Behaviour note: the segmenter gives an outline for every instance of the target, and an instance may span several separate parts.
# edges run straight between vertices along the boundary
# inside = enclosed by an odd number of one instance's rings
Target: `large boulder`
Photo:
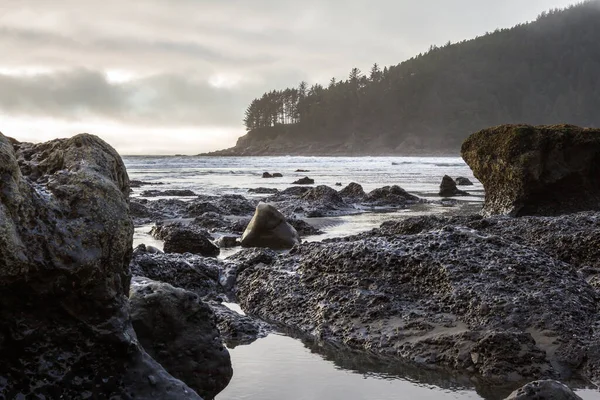
[[[582,400],[580,396],[576,395],[569,387],[562,383],[554,380],[545,380],[541,381],[537,381],[531,382],[516,390],[508,396],[505,400]]]
[[[339,193],[341,197],[346,198],[353,200],[362,200],[366,195],[363,188],[359,183],[352,182],[342,189]]]
[[[132,278],[130,292],[131,316],[133,326],[138,338],[144,349],[170,373],[175,377],[184,381],[199,394],[206,399],[212,399],[227,386],[233,374],[229,353],[222,343],[214,314],[209,306],[200,301],[198,295],[181,288],[176,288],[166,283],[154,281],[143,277]]]
[[[483,184],[485,191],[484,215],[507,214],[512,216],[533,215],[555,215],[579,211],[600,210],[600,129],[581,128],[569,125],[541,126],[519,125],[504,125],[486,129],[472,135],[463,143],[461,151],[463,158],[471,168],[476,178]]]
[[[419,202],[419,198],[407,192],[402,187],[395,185],[387,186],[375,189],[369,193],[365,199],[365,202],[375,206],[390,206],[395,207],[399,206],[402,207],[408,204]]]
[[[20,143],[0,135],[0,398],[131,398],[200,399],[194,391],[170,375],[139,346],[130,323],[127,298],[130,280],[128,265],[132,250],[133,226],[128,207],[129,181],[124,164],[114,149],[96,136],[83,134],[39,144]]]
[[[260,202],[257,207],[254,215],[243,234],[241,240],[242,247],[265,247],[273,249],[285,249],[293,247],[296,244],[300,243],[300,239],[298,234],[294,228],[287,222],[284,216],[272,205]]]
[[[464,191],[458,189],[455,181],[449,176],[445,174],[440,185],[439,195],[443,197],[465,196],[469,194]]]

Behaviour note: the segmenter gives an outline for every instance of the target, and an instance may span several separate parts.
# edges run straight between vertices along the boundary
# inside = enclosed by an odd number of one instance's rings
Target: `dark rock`
[[[298,234],[294,228],[287,222],[285,218],[277,209],[270,205],[265,203],[259,203],[257,207],[254,215],[243,234],[241,240],[242,247],[265,247],[275,249],[288,249],[301,242],[300,241]]]
[[[222,214],[226,215],[243,216],[251,216],[255,209],[257,202],[253,200],[246,199],[244,196],[232,194],[226,194],[213,199],[207,201],[214,201],[215,206],[220,209]]]
[[[468,179],[469,178],[464,177],[458,177],[455,179],[456,185],[463,186],[470,186],[474,184]]]
[[[275,188],[268,188],[261,187],[257,188],[254,188],[248,189],[248,193],[263,194],[274,194],[279,192],[279,190]]]
[[[419,201],[418,197],[410,194],[400,187],[396,185],[391,186],[386,186],[381,188],[375,189],[369,193],[365,199],[365,202],[375,206],[404,206],[407,204],[414,203]]]
[[[273,178],[273,175],[268,172],[265,172],[262,174],[262,178]]]
[[[258,339],[266,336],[272,329],[267,323],[248,316],[242,315],[230,309],[223,305],[213,302],[210,305],[215,314],[219,331],[223,340],[229,348],[233,348],[238,345],[246,345],[251,343]]]
[[[159,182],[149,182],[138,180],[130,180],[130,188],[138,188],[142,186],[151,185],[162,185],[165,183]]]
[[[442,180],[440,187],[439,196],[445,197],[464,196],[468,195],[468,193],[457,188],[456,183],[449,175],[445,175]]]
[[[476,178],[483,184],[485,191],[485,201],[483,211],[484,215],[507,214],[512,216],[535,215],[556,215],[580,211],[600,209],[600,130],[584,128],[568,125],[541,126],[517,125],[503,125],[478,132],[470,136],[462,145],[461,153],[463,158],[471,168]]]
[[[304,177],[292,183],[292,184],[307,185],[314,184],[314,179],[308,178],[309,177]]]
[[[206,201],[193,201],[187,204],[186,211],[186,216],[191,217],[196,217],[201,216],[207,213],[222,214],[223,210],[216,206],[212,202]]]
[[[197,195],[193,191],[189,190],[179,190],[172,189],[163,191],[157,190],[146,190],[141,193],[140,196],[145,197],[154,197],[163,196],[168,197],[166,196],[175,197],[194,197]]]
[[[216,257],[220,252],[219,248],[210,241],[210,235],[206,232],[199,229],[192,225],[186,225],[174,223],[172,224],[160,224],[153,227],[150,233],[157,239],[164,240],[164,245],[163,249],[165,253],[189,253],[201,255],[207,257]]]
[[[145,252],[136,252],[132,257],[130,265],[133,276],[139,276],[171,284],[173,286],[186,289],[199,295],[205,300],[211,299],[216,297],[223,292],[222,288],[219,283],[220,274],[223,267],[218,260],[190,254],[184,255],[175,253],[173,254],[152,254]]]
[[[85,134],[38,144],[20,143],[0,135],[0,337],[0,398],[129,398],[200,399],[196,393],[180,381],[172,377],[139,346],[130,322],[127,297],[130,278],[128,266],[132,251],[133,226],[128,207],[129,180],[124,164],[115,150],[96,136]]]
[[[335,186],[342,186],[342,183],[341,182],[337,182],[336,181]]]
[[[214,314],[209,306],[200,301],[198,295],[180,288],[176,288],[166,283],[154,281],[143,277],[134,277],[131,283],[130,292],[131,318],[134,329],[140,342],[146,351],[166,369],[173,376],[185,382],[205,399],[212,399],[227,386],[233,374],[229,353],[222,343]]]
[[[589,327],[597,322],[597,293],[571,265],[558,261],[545,253],[507,240],[462,226],[447,226],[442,229],[413,235],[381,236],[376,232],[362,238],[328,243],[307,243],[295,247],[286,255],[279,255],[269,264],[256,264],[237,274],[237,294],[242,308],[251,315],[298,329],[323,341],[335,343],[436,368],[445,365],[457,370],[470,371],[494,382],[545,377],[568,377],[582,367],[596,340]]]
[[[280,173],[273,173],[272,177],[275,178],[280,178],[284,176]]]
[[[133,217],[143,220],[138,222],[143,223],[148,223],[148,221],[153,221],[186,217],[188,215],[187,211],[188,203],[179,199],[164,199],[152,200],[137,198],[132,198],[130,201],[130,207]]]
[[[312,188],[306,192],[300,198],[311,203],[317,202],[323,204],[331,206],[342,206],[346,204],[338,192],[334,189],[324,185],[319,185],[319,186]]]
[[[298,169],[294,172],[311,172],[309,170],[299,169]]]
[[[238,219],[232,220],[227,226],[226,230],[230,232],[242,234],[246,229],[251,220],[251,218],[240,218]]]
[[[218,239],[217,239],[216,243],[219,248],[230,248],[238,246],[239,244],[238,239],[239,241],[239,237],[233,236],[223,236]]]
[[[301,219],[295,218],[288,218],[287,221],[298,233],[300,237],[322,234],[323,232]]]
[[[229,227],[230,221],[223,216],[217,213],[211,212],[206,212],[201,215],[196,217],[191,223],[191,224],[201,228],[206,229],[212,231],[217,229]]]
[[[344,198],[349,198],[353,200],[361,200],[365,198],[366,194],[363,189],[362,186],[354,182],[352,182],[349,184],[339,192],[340,196]]]
[[[300,197],[311,189],[311,188],[307,187],[293,186],[295,187],[291,187],[287,188],[280,192],[281,195],[287,196],[291,196]]]
[[[505,399],[507,400],[583,400],[579,396],[574,393],[569,387],[560,382],[553,380],[545,380],[541,381],[535,381],[527,384],[515,391]]]

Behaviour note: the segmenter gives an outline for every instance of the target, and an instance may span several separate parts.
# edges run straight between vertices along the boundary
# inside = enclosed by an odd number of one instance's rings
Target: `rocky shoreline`
[[[86,134],[36,145],[18,142],[0,135],[0,288],[0,397],[213,399],[228,383],[233,373],[227,348],[248,344],[274,330],[292,330],[327,348],[343,349],[378,360],[395,360],[417,371],[447,371],[466,376],[478,386],[502,388],[507,393],[525,383],[545,379],[565,381],[581,379],[600,385],[600,203],[597,191],[600,167],[600,133],[569,126],[551,127],[505,126],[474,134],[463,146],[463,155],[487,191],[482,215],[425,216],[388,221],[372,231],[318,242],[302,242],[302,238],[320,232],[304,219],[403,209],[428,202],[394,185],[366,192],[356,182],[338,190],[325,186],[291,186],[283,191],[259,190],[251,197],[236,195],[207,196],[190,192],[147,191],[146,196],[159,199],[129,198],[131,185],[121,158],[110,146],[94,136]],[[578,398],[556,381],[531,382],[508,398],[534,398],[547,390]],[[164,250],[132,243],[133,227],[153,223],[152,236],[164,242]],[[451,177],[441,177],[439,206],[455,201],[445,197],[465,194]],[[493,137],[498,148],[491,160],[484,138]],[[223,250],[242,246],[227,258],[216,258]],[[247,315],[238,314],[226,305],[238,302]],[[586,157],[573,157],[584,145]],[[503,177],[498,170],[519,171]],[[576,196],[587,196],[585,201],[575,203]]]

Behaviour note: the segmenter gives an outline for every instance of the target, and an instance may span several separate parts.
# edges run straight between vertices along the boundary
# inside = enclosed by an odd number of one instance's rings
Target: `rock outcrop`
[[[449,176],[445,174],[440,185],[439,196],[445,197],[464,196],[468,195],[468,193],[464,191],[458,189],[455,181]]]
[[[131,255],[133,226],[128,207],[129,181],[124,164],[116,151],[98,137],[86,134],[39,144],[20,143],[0,135],[0,398],[132,398],[201,399],[194,391],[170,375],[139,346],[129,320],[128,299],[130,276],[128,266]]]
[[[352,201],[360,201],[364,199],[366,195],[361,185],[355,182],[351,182],[339,192],[340,196],[345,199],[348,199]]]
[[[292,184],[304,185],[308,185],[313,184],[315,183],[314,179],[312,179],[308,177],[304,177],[293,182]]]
[[[418,202],[419,198],[407,192],[402,188],[396,185],[393,185],[375,189],[368,194],[365,200],[365,202],[375,206],[391,206],[395,207],[398,206],[403,207],[408,204],[412,204]]]
[[[298,234],[294,228],[288,223],[283,215],[274,206],[264,203],[259,203],[252,219],[248,225],[241,239],[241,245],[244,247],[265,247],[273,249],[288,249],[301,242],[300,241]]]
[[[171,374],[185,382],[205,399],[212,399],[227,386],[233,374],[229,353],[222,343],[214,314],[208,305],[204,304],[197,295],[184,289],[174,287],[166,283],[154,281],[143,277],[135,277],[132,281],[130,291],[131,315],[132,323],[138,338],[145,350]]]
[[[600,210],[600,130],[566,125],[545,126],[513,125],[505,125],[483,130],[472,135],[463,143],[461,153],[463,158],[471,168],[476,178],[483,184],[485,191],[484,215],[505,214],[513,216],[534,215],[554,215],[587,210]]]
[[[237,275],[237,293],[243,309],[253,315],[297,329],[318,339],[401,359],[427,367],[447,367],[477,374],[491,382],[517,381],[522,379],[565,378],[579,371],[593,377],[593,365],[598,365],[597,332],[591,327],[598,326],[597,292],[574,267],[534,248],[466,226],[457,217],[456,222],[431,229],[415,229],[415,234],[385,234],[381,231],[320,243],[307,243],[294,247],[288,255],[276,255],[270,263],[266,260],[248,267]]]

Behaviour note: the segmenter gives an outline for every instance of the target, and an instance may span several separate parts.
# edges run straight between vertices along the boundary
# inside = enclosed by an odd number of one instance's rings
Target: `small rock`
[[[455,180],[456,184],[460,186],[470,186],[474,184],[468,179],[469,178],[464,177],[457,177]]]
[[[273,178],[273,175],[268,172],[265,172],[262,174],[262,178]]]
[[[157,190],[146,190],[141,193],[141,197],[156,197],[160,196],[171,197],[193,197],[197,194],[190,190],[177,190],[173,189],[171,190],[167,190],[163,191]]]
[[[279,190],[275,188],[270,188],[261,187],[257,188],[254,188],[248,189],[248,193],[263,194],[274,194],[279,192]]]
[[[306,185],[314,184],[315,183],[314,179],[312,179],[308,177],[305,177],[293,182],[293,184]]]
[[[463,196],[467,196],[468,194],[467,192],[457,189],[455,181],[449,176],[445,175],[442,180],[440,187],[439,195],[443,197]]]
[[[273,173],[272,177],[275,178],[280,178],[284,176],[280,173]]]
[[[216,245],[220,248],[230,248],[235,247],[239,245],[238,240],[239,238],[235,236],[223,236],[218,239],[217,238]]]
[[[311,172],[309,170],[299,169],[298,169],[294,172]]]
[[[341,182],[337,182],[336,181],[335,186],[342,186],[342,183]]]

